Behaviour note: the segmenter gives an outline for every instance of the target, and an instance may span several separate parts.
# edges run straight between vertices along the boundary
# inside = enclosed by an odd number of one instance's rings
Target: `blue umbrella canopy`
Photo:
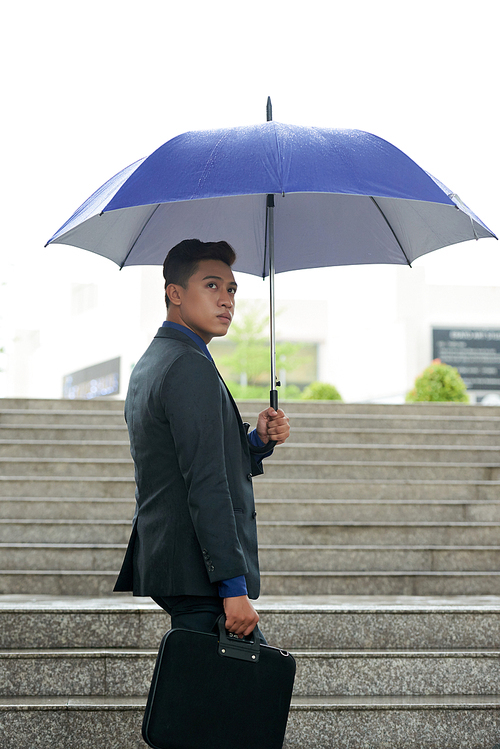
[[[122,267],[129,265],[162,264],[168,249],[186,237],[196,237],[204,241],[227,240],[237,252],[236,270],[262,276],[269,274],[267,246],[269,194],[274,196],[274,260],[276,272],[325,266],[382,263],[410,264],[415,258],[442,247],[464,241],[496,236],[459,198],[396,147],[374,135],[356,130],[340,130],[295,126],[270,121],[259,125],[218,130],[188,132],[168,141],[149,156],[130,165],[99,188],[47,242],[74,245],[107,257]]]
[[[367,132],[292,126],[270,120],[260,125],[219,130],[187,132],[167,142],[148,157],[135,162],[109,180],[87,200],[48,242],[75,245],[109,258],[122,267],[129,265],[162,264],[169,249],[185,238],[195,237],[203,241],[227,240],[237,251],[235,270],[270,277],[271,405],[278,408],[276,381],[274,272],[339,265],[388,263],[409,265],[415,258],[442,247],[464,241],[495,236],[459,198],[393,145]]]

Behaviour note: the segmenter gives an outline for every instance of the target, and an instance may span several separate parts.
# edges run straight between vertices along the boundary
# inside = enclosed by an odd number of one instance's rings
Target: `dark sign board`
[[[68,375],[63,378],[63,397],[71,399],[79,398],[90,399],[101,396],[116,394],[119,392],[120,373],[120,358],[116,358],[78,371]]]
[[[500,329],[479,329],[457,328],[451,329],[433,328],[433,358],[457,368],[466,385],[467,389],[475,391],[500,391]]]

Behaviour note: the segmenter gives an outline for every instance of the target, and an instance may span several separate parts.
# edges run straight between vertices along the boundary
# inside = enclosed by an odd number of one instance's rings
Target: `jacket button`
[[[252,474],[250,473],[248,474],[247,475],[247,479],[248,481],[252,481]]]
[[[252,514],[252,518],[255,519],[257,515],[257,513],[255,510]]]

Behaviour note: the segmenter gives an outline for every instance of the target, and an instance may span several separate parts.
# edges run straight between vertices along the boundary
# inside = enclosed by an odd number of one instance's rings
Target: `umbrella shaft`
[[[275,309],[275,284],[274,239],[274,195],[268,195],[267,202],[268,219],[269,261],[270,299],[270,342],[271,364],[271,376],[270,405],[277,410],[278,406],[278,401],[276,369],[276,360]]]

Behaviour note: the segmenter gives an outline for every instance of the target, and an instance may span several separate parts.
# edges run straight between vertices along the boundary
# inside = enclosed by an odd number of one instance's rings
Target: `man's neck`
[[[204,342],[206,346],[212,341],[212,336],[207,340],[194,330],[187,325],[181,317],[180,315],[176,314],[176,307],[175,310],[171,312],[170,309],[167,313],[166,322],[171,322],[186,328],[196,335],[200,337]]]
[[[184,333],[195,342],[206,356],[212,361],[213,360],[205,342],[197,333],[187,326],[183,324],[178,323],[168,319],[163,323],[162,327],[171,327],[180,331]]]

